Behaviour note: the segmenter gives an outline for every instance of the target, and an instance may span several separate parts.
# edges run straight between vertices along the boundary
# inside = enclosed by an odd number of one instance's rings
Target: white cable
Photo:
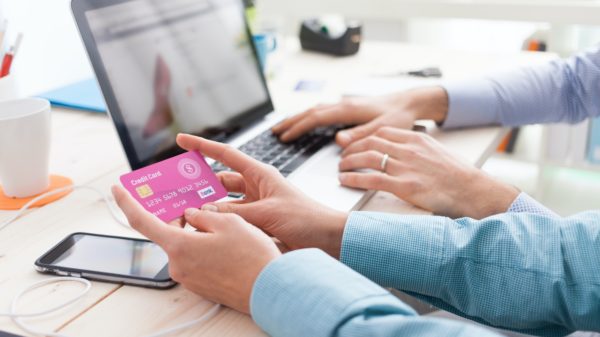
[[[10,317],[16,325],[28,333],[35,335],[53,337],[66,337],[66,336],[58,333],[41,331],[33,328],[21,321],[21,318],[28,318],[44,316],[64,308],[76,302],[89,292],[91,288],[91,284],[88,280],[80,278],[65,277],[45,279],[44,280],[34,283],[19,293],[13,298],[9,313],[0,313],[0,316]],[[83,291],[71,299],[57,306],[39,312],[23,314],[19,313],[16,313],[18,304],[22,297],[33,290],[46,285],[61,282],[75,282],[83,284],[85,287]]]
[[[24,289],[13,298],[9,313],[0,313],[0,317],[9,317],[23,330],[30,334],[49,337],[69,337],[65,335],[53,332],[46,332],[37,330],[22,322],[21,318],[31,318],[44,316],[53,313],[66,307],[78,301],[90,291],[91,287],[91,282],[83,278],[65,277],[55,277],[37,282]],[[75,282],[83,284],[85,287],[82,292],[73,298],[61,304],[39,312],[29,313],[16,313],[18,304],[23,296],[35,289],[51,284],[60,282]],[[96,188],[89,186],[84,186],[72,185],[53,190],[40,195],[28,202],[10,218],[0,224],[0,231],[22,216],[32,205],[41,200],[60,193],[71,190],[80,190],[84,189],[96,192],[100,195],[106,204],[113,218],[121,225],[131,229],[127,221],[125,221],[119,211],[114,207],[112,202],[103,192]],[[153,334],[147,337],[162,337],[204,322],[214,317],[218,312],[220,308],[220,304],[215,304],[212,308],[198,319],[165,329]]]
[[[211,319],[218,313],[221,306],[218,304],[214,304],[212,308],[199,318],[195,320],[162,330],[154,334],[147,336],[148,337],[162,337],[193,326],[202,323]]]
[[[112,217],[121,225],[131,229],[127,221],[125,221],[120,213],[115,208],[110,200],[105,193],[94,187],[88,186],[71,185],[53,190],[42,194],[36,197],[28,202],[10,218],[4,222],[0,223],[0,231],[6,227],[19,218],[30,208],[37,202],[44,199],[52,196],[58,194],[71,190],[84,190],[82,189],[93,191],[100,195],[105,202],[110,212]]]
[[[30,318],[39,317],[51,314],[64,308],[78,301],[90,291],[92,285],[90,281],[82,278],[66,277],[56,277],[36,282],[20,292],[13,299],[8,313],[0,313],[0,317],[10,317],[21,329],[30,334],[51,337],[68,337],[60,333],[39,331],[20,320],[23,318]],[[73,298],[51,308],[32,313],[17,313],[18,304],[23,296],[36,289],[47,285],[62,282],[74,282],[84,284],[84,289]],[[218,312],[220,308],[220,304],[215,304],[213,307],[199,318],[195,320],[188,322],[160,331],[147,337],[162,337],[204,322],[214,317]]]

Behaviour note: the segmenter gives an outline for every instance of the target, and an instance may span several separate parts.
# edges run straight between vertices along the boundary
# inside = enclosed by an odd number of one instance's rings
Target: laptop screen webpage
[[[155,157],[160,153],[174,147],[176,134],[182,132],[213,138],[235,131],[243,126],[238,118],[270,101],[245,24],[242,1],[236,0],[136,0],[88,11],[85,14],[122,117],[138,160],[142,162]]]

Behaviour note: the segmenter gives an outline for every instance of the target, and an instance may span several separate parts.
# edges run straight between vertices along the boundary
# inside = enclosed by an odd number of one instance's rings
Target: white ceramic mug
[[[51,127],[50,122],[50,104],[47,100],[35,98],[11,100],[0,102],[0,183],[6,196],[20,198],[30,197],[41,193],[49,187],[49,160]]]

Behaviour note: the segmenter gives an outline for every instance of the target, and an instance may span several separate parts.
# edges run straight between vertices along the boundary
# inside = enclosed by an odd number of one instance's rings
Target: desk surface
[[[372,73],[435,65],[441,66],[448,78],[460,78],[514,65],[535,63],[548,60],[550,56],[528,53],[505,55],[479,55],[461,52],[378,42],[365,43],[359,56],[341,59],[300,52],[295,41],[286,41],[287,46],[280,56],[280,69],[270,85],[277,108],[287,113],[297,112],[320,101],[338,99],[345,85]],[[165,291],[154,290],[94,282],[92,290],[83,300],[55,315],[30,321],[39,329],[54,330],[72,336],[141,336],[194,319],[208,310],[212,304],[180,287]],[[99,196],[85,191],[76,191],[65,199],[40,209],[34,210],[0,232],[0,312],[7,309],[13,296],[28,285],[45,277],[34,270],[32,262],[69,233],[80,231],[129,236],[140,235],[115,223]],[[117,136],[109,119],[105,116],[56,109],[53,114],[53,132],[51,162],[51,172],[71,176],[77,185],[91,185],[108,193],[111,185],[117,183],[120,175],[129,170]],[[475,165],[482,165],[504,133],[499,127],[456,132],[433,131],[435,136],[467,161]],[[222,309],[217,316],[206,324],[180,332],[178,336],[261,336],[265,334],[247,316],[228,309]],[[36,290],[23,300],[19,311],[30,312],[49,306],[79,290],[78,285],[60,284]],[[364,208],[368,210],[404,213],[425,213],[385,193],[377,193]],[[292,90],[299,79],[326,80],[326,86],[321,93],[297,93]],[[0,329],[23,334],[8,318],[0,318]],[[11,213],[0,211],[0,220],[7,219]]]

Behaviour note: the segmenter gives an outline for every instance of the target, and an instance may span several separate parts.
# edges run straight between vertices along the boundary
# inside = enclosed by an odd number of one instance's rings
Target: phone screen
[[[128,239],[77,234],[69,238],[70,247],[60,254],[51,264],[61,267],[137,277],[154,279],[168,263],[168,258],[165,252],[157,245],[151,242]]]

